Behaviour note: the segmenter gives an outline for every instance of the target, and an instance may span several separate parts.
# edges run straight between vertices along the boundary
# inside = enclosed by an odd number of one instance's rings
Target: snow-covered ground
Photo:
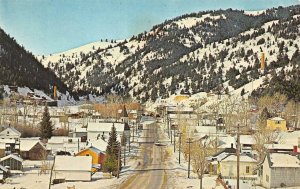
[[[59,184],[52,185],[51,188],[56,189],[65,189],[69,187],[75,186],[76,189],[85,188],[94,189],[98,189],[117,188],[119,184],[125,181],[128,177],[128,176],[132,175],[133,171],[137,165],[136,156],[138,153],[138,143],[132,141],[131,146],[131,151],[126,150],[126,164],[123,168],[120,174],[120,178],[118,180],[116,177],[108,178],[108,175],[101,172],[96,173],[92,177],[92,181],[88,182],[67,182]],[[7,179],[7,183],[3,184],[0,184],[1,189],[23,188],[30,189],[39,189],[48,188],[50,179],[50,173],[44,174],[38,174],[39,170],[38,168],[33,168],[43,163],[40,161],[24,161],[25,167],[26,167],[24,173],[16,175]],[[123,159],[123,153],[122,155],[122,161]]]

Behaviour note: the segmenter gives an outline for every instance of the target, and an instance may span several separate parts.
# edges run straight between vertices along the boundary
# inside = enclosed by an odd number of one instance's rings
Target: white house
[[[245,153],[249,154],[254,155],[253,151],[253,147],[256,143],[256,142],[253,136],[251,135],[240,135],[240,136],[241,152],[244,153]]]
[[[262,163],[260,164],[258,173],[259,179],[260,184],[265,187],[268,188],[287,187],[291,187],[300,186],[300,162],[299,157],[287,154],[277,153],[270,153],[265,156],[265,157]]]
[[[8,127],[4,130],[1,132],[0,133],[0,139],[14,139],[19,140],[20,136],[21,138],[21,133],[17,130],[15,128],[8,126],[10,127]]]
[[[237,156],[234,154],[232,154],[221,160],[220,165],[220,171],[223,177],[236,177],[237,175]],[[240,176],[242,177],[246,177],[250,175],[254,175],[254,169],[256,168],[257,162],[256,160],[244,154],[241,154],[240,157]]]
[[[67,181],[91,181],[92,160],[92,156],[56,156],[55,160],[54,171],[54,179],[64,179]]]
[[[115,126],[117,134],[124,134],[126,130],[127,131],[130,132],[130,128],[129,128],[128,124],[124,123],[117,123],[99,122],[90,122],[88,123],[87,132],[87,140],[90,141],[96,140],[102,138],[106,136],[108,136],[109,132],[111,132],[111,129],[113,125]]]
[[[52,151],[52,153],[62,152],[68,152],[73,155],[73,154],[77,153],[82,149],[84,148],[85,144],[85,142],[81,142],[81,139],[79,138],[75,138],[63,136],[52,136],[48,141],[46,146],[48,150]]]

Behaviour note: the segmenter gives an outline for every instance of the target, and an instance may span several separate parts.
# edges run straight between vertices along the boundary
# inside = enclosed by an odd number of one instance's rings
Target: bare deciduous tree
[[[203,176],[205,172],[208,168],[209,163],[206,158],[206,157],[213,154],[214,153],[213,144],[215,142],[211,141],[207,141],[209,140],[204,141],[200,140],[200,141],[192,143],[191,158],[191,163],[193,168],[193,172],[195,172],[200,180],[200,189],[202,189],[202,184]]]

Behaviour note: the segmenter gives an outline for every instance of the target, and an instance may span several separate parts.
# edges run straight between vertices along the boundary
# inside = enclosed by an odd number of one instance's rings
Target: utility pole
[[[117,174],[117,178],[119,178],[120,170],[120,162],[121,150],[121,146],[119,146],[118,155],[118,167]]]
[[[123,160],[124,158],[123,162],[124,160],[124,165],[125,167],[126,154],[126,142],[123,149],[125,150],[123,150],[124,154]]]
[[[171,133],[171,145],[173,141],[172,138],[172,130],[170,131]]]
[[[130,151],[130,144],[131,142],[130,141],[131,135],[129,135],[129,153]]]
[[[238,123],[237,128],[237,147],[236,151],[237,157],[237,189],[239,189],[239,183],[240,167],[240,126]]]
[[[175,131],[176,130],[173,130],[174,134],[174,152],[175,154],[176,146],[175,144],[176,144]]]
[[[179,137],[179,163],[180,165],[181,154],[180,156],[181,150],[181,137],[182,133],[180,132],[178,133]]]
[[[192,144],[191,138],[188,138],[188,145],[189,143],[188,148],[189,153],[188,164],[188,178],[190,178],[190,148],[191,142]]]
[[[51,187],[52,173],[54,168],[55,162],[55,157],[57,156],[54,156],[54,160],[53,163],[50,174],[49,188],[50,189]]]
[[[134,122],[132,122],[133,124],[133,130],[132,128],[133,132],[133,143],[134,141],[134,130],[135,132]]]
[[[79,137],[78,139],[78,144],[77,142],[78,146],[78,154],[79,152],[79,148],[80,150],[79,143]]]

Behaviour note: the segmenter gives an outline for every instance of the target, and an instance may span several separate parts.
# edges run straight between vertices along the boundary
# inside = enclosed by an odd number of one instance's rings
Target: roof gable
[[[11,158],[17,160],[15,161],[19,161],[22,162],[23,160],[23,159],[13,154],[11,154],[9,155],[4,157],[0,159],[0,162],[4,161]]]
[[[30,150],[37,145],[42,147],[42,148],[46,150],[46,149],[42,143],[38,140],[31,140],[23,139],[25,140],[21,140],[20,143],[20,151],[28,151]]]
[[[0,170],[5,171],[3,172],[8,172],[8,169],[5,167],[1,165],[0,166]]]
[[[7,128],[1,132],[0,131],[0,136],[19,136],[20,138],[21,134],[19,131],[12,127],[9,127]]]

